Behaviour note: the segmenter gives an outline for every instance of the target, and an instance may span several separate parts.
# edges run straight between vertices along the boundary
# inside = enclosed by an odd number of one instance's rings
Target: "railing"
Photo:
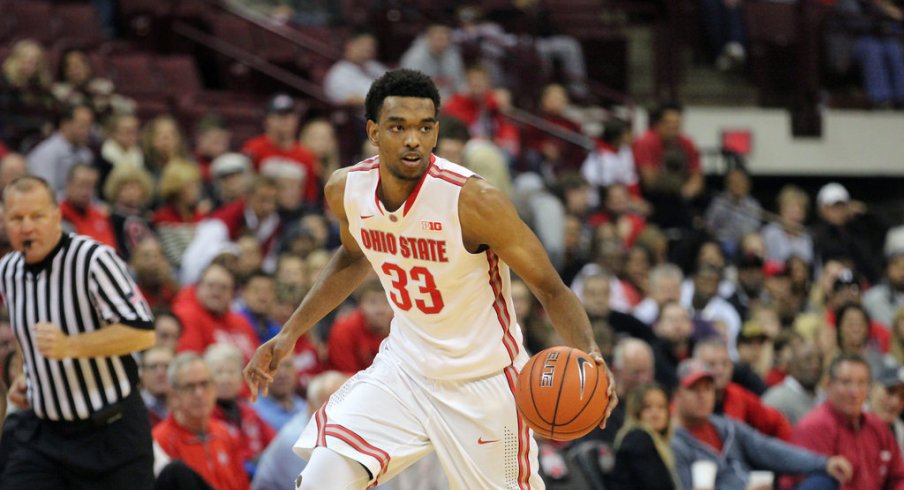
[[[515,108],[509,108],[501,111],[503,116],[515,122],[536,128],[550,135],[583,148],[589,151],[593,150],[595,147],[594,141],[581,133],[575,132],[549,122],[540,117],[523,110]]]
[[[229,57],[301,92],[320,102],[331,105],[322,88],[318,85],[285,69],[271,63],[257,55],[223,40],[183,22],[177,21],[173,26],[174,32],[192,41],[209,48],[222,55]]]
[[[178,20],[173,26],[174,32],[192,41],[205,46],[222,55],[231,58],[328,106],[335,107],[328,99],[320,86],[285,69],[271,63],[256,54],[243,49]],[[298,47],[312,52],[329,59],[339,60],[342,56],[334,47],[311,37],[298,30],[278,29],[261,15],[249,11],[228,6],[217,0],[200,0],[212,7],[218,8],[283,38]],[[516,123],[533,127],[552,136],[590,151],[595,148],[594,140],[580,133],[575,132],[550,123],[536,115],[520,109],[513,108],[505,111],[504,115]],[[635,105],[629,96],[592,80],[587,81],[592,92],[604,99],[623,105],[628,111],[633,112]]]
[[[342,57],[342,52],[334,46],[315,38],[305,34],[303,30],[295,28],[285,29],[279,29],[275,28],[273,23],[265,16],[256,12],[246,9],[242,9],[227,5],[220,1],[212,0],[203,0],[209,4],[216,5],[220,8],[228,12],[276,35],[294,44],[299,47],[321,56],[332,61],[339,61]]]

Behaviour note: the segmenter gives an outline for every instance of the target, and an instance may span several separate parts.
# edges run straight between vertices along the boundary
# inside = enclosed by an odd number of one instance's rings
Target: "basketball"
[[[526,423],[540,436],[551,440],[564,441],[576,439],[587,434],[602,422],[608,403],[608,379],[604,371],[590,356],[578,349],[564,346],[557,346],[542,351],[531,357],[519,374],[515,393],[517,406]]]

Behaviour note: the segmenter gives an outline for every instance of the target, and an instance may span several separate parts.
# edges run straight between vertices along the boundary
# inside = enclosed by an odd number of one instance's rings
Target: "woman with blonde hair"
[[[48,67],[44,48],[35,40],[23,39],[14,44],[10,53],[2,64],[2,77],[0,77],[0,110],[10,119],[5,125],[2,136],[5,142],[18,151],[30,149],[20,147],[35,144],[50,131],[49,125],[56,108],[56,103],[51,91],[51,75]]]
[[[30,86],[37,86],[49,88],[51,83],[51,75],[48,66],[44,49],[37,41],[25,39],[17,42],[4,62],[2,68],[5,82],[11,86],[22,88]]]
[[[115,234],[118,252],[125,260],[129,260],[135,246],[153,233],[147,225],[147,206],[153,196],[153,181],[149,173],[142,167],[131,164],[115,166],[108,176],[103,189],[104,198],[111,204],[110,222]]]
[[[145,165],[155,178],[160,178],[165,167],[172,161],[176,159],[187,159],[189,155],[186,148],[185,139],[176,120],[171,115],[161,115],[148,122],[144,128],[142,138],[142,145],[145,155]]]
[[[627,395],[626,408],[626,422],[616,436],[615,446],[616,450],[614,469],[607,481],[607,488],[618,490],[640,489],[649,490],[678,490],[682,488],[676,472],[674,455],[670,446],[673,433],[669,410],[669,399],[664,389],[655,382],[638,386]]]
[[[171,263],[179,268],[182,256],[194,236],[196,225],[206,214],[202,200],[202,178],[200,170],[196,164],[187,160],[176,158],[166,165],[160,178],[158,195],[162,205],[153,215],[151,221],[160,239],[167,257]]]

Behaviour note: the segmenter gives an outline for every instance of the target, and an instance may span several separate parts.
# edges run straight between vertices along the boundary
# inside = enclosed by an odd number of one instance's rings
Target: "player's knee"
[[[296,481],[296,490],[334,489],[339,490],[362,490],[366,488],[370,480],[369,472],[358,462],[343,456],[329,449],[319,447],[314,449],[309,462]]]

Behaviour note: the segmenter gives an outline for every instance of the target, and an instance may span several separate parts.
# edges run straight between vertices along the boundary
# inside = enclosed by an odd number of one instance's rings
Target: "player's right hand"
[[[9,400],[20,409],[25,410],[29,408],[29,404],[26,393],[27,389],[26,379],[24,374],[20,374],[13,381],[9,390]]]
[[[293,350],[296,341],[291,339],[285,333],[281,332],[259,347],[243,371],[243,375],[250,390],[250,399],[252,403],[256,401],[259,391],[262,390],[263,396],[267,396],[269,392],[269,386],[273,381],[273,376],[283,358]]]

